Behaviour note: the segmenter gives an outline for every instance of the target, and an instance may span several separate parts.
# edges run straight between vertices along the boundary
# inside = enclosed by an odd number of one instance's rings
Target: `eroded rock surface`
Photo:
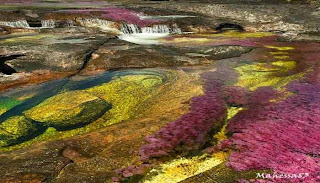
[[[46,100],[42,103],[35,107],[25,112],[25,115],[34,120],[39,122],[44,123],[49,126],[51,125],[59,127],[67,127],[69,126],[85,124],[94,120],[98,118],[110,107],[107,102],[97,97],[85,92],[76,92],[69,92],[58,95],[53,97]]]

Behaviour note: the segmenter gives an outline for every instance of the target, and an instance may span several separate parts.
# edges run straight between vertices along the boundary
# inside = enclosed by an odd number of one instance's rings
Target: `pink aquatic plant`
[[[143,20],[140,16],[144,15],[143,13],[139,12],[138,12],[124,8],[112,6],[109,6],[111,7],[92,9],[88,9],[70,10],[63,10],[70,13],[72,13],[83,14],[88,15],[100,13],[100,17],[95,17],[98,18],[103,18],[108,19],[112,21],[119,22],[124,22],[130,24],[135,24],[141,27],[143,27],[153,23],[159,22],[159,20],[151,19]]]
[[[226,116],[227,105],[224,99],[223,90],[223,81],[218,79],[216,73],[207,73],[202,76],[204,80],[204,85],[205,95],[192,98],[191,101],[190,112],[184,115],[179,119],[162,128],[159,132],[145,139],[149,142],[142,147],[139,154],[142,160],[147,160],[150,158],[165,156],[171,154],[169,153],[181,152],[200,149],[208,140],[209,134],[212,129],[215,129],[219,126]]]
[[[146,20],[141,19],[140,16],[144,14],[135,11],[123,8],[115,7],[108,7],[103,9],[108,13],[102,15],[103,18],[108,18],[115,21],[123,21],[130,24],[135,24],[141,26],[139,27],[143,27],[149,24],[156,23],[154,22],[159,22],[159,20],[154,20],[150,19]]]
[[[153,135],[146,137],[148,144],[144,145],[139,151],[140,159],[146,163],[139,166],[129,166],[125,168],[118,169],[114,172],[120,177],[114,177],[114,183],[135,175],[141,175],[153,166],[152,162],[145,162],[153,158],[157,158],[175,153],[188,152],[194,150],[198,150],[210,139],[209,137],[210,131],[219,127],[226,117],[227,105],[225,101],[225,96],[224,91],[226,81],[230,81],[231,78],[235,77],[234,73],[220,67],[216,72],[208,72],[201,75],[204,81],[203,86],[205,93],[204,95],[197,97],[191,98],[190,112],[184,115],[176,121],[170,123],[161,129],[160,131]]]
[[[228,104],[228,105],[235,106],[239,106],[248,104],[249,100],[250,92],[246,89],[242,87],[238,86],[229,86],[224,88],[225,99]]]
[[[233,134],[229,139],[222,143],[221,147],[228,147],[235,150],[231,154],[227,165],[239,171],[254,169],[270,169],[276,172],[291,174],[303,173],[307,173],[311,176],[304,178],[303,182],[315,182],[320,181],[320,135],[319,131],[320,127],[320,84],[297,83],[289,85],[288,90],[295,94],[277,103],[270,102],[266,104],[266,100],[261,101],[263,105],[258,105],[259,101],[249,104],[248,109],[241,112],[232,119],[227,129]],[[288,179],[287,182],[300,182],[302,179]],[[283,182],[283,179],[274,178],[274,182]],[[263,97],[258,98],[263,99]]]
[[[151,157],[158,157],[167,155],[173,152],[186,150],[199,149],[205,143],[209,133],[214,126],[220,123],[223,119],[225,115],[226,111],[226,107],[225,102],[212,94],[208,94],[203,96],[197,97],[192,99],[192,102],[190,112],[182,117],[176,121],[169,124],[154,135],[147,137],[146,140],[150,143],[142,147],[140,151],[140,155],[143,160],[147,159]]]

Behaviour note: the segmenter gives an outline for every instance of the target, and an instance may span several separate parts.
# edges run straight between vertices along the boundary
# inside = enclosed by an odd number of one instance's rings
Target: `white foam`
[[[123,34],[119,36],[119,39],[127,41],[132,43],[139,44],[161,44],[160,39],[165,37],[169,36],[169,33],[138,33],[134,34]]]

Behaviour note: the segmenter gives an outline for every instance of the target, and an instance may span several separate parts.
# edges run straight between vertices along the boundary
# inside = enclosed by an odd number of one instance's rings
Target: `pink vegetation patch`
[[[109,7],[104,9],[107,13],[102,15],[103,18],[108,18],[115,21],[124,21],[131,24],[135,24],[140,26],[141,27],[157,22],[160,22],[157,20],[144,20],[140,19],[139,15],[143,15],[142,13],[138,13],[134,11],[123,8],[113,7]]]
[[[230,81],[238,76],[233,71],[225,68],[219,68],[214,72],[208,72],[201,75],[204,81],[203,87],[206,94],[201,96],[192,98],[191,101],[190,112],[184,115],[177,120],[167,125],[154,135],[146,137],[148,143],[141,148],[139,154],[142,161],[146,161],[164,156],[175,155],[175,153],[188,152],[194,150],[199,150],[210,138],[210,131],[221,126],[226,116],[227,109],[227,105],[225,101],[225,94],[236,90],[236,88],[230,88],[225,86],[226,81]],[[131,176],[144,174],[152,165],[151,161],[150,164],[144,164],[137,166],[131,166],[124,168],[118,169],[115,171],[120,177],[114,177],[114,181],[122,180]],[[234,101],[238,101],[239,96],[234,96]]]
[[[92,13],[97,12],[95,13],[100,12],[101,14],[101,18],[110,19],[108,20],[117,21],[125,22],[131,24],[135,24],[141,27],[143,27],[153,23],[159,22],[159,20],[151,19],[145,20],[141,19],[139,15],[143,15],[143,13],[141,13],[131,10],[125,8],[115,7],[105,7],[107,8],[91,9],[69,10],[67,10],[67,12],[72,13],[86,14],[89,15]]]
[[[157,133],[146,138],[149,143],[142,147],[140,151],[140,156],[143,161],[153,157],[161,157],[176,152],[186,152],[192,150],[198,150],[209,140],[209,132],[221,125],[221,122],[225,119],[226,115],[227,106],[224,100],[222,89],[222,85],[220,81],[216,81],[214,75],[210,74],[203,76],[205,81],[204,85],[205,95],[192,98],[190,108],[190,112],[184,115],[179,119],[169,124],[163,128]]]
[[[303,182],[320,182],[320,135],[319,131],[320,127],[320,83],[315,85],[298,83],[289,85],[288,89],[295,94],[280,102],[265,104],[266,100],[259,103],[259,98],[264,100],[264,97],[256,97],[256,101],[246,110],[241,112],[233,118],[228,126],[228,130],[233,133],[232,137],[225,141],[221,146],[235,149],[230,156],[227,165],[239,171],[254,169],[270,169],[277,172],[290,174],[307,173],[311,176],[304,179]],[[302,179],[289,179],[285,182],[300,182]],[[283,179],[274,179],[275,182],[283,182]],[[258,96],[263,96],[263,91],[260,90]],[[267,90],[265,95],[270,96],[270,91]]]

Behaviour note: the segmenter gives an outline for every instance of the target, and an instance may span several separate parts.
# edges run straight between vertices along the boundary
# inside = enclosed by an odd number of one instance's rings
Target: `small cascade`
[[[123,24],[121,30],[122,35],[119,36],[120,39],[133,43],[140,44],[161,44],[160,39],[168,36],[171,34],[182,34],[182,32],[180,28],[179,29],[177,25],[173,25],[170,29],[170,27],[166,25],[154,25],[151,27],[144,27],[140,28],[138,25],[132,24]]]
[[[122,33],[127,34],[134,34],[141,33],[142,31],[138,25],[132,24],[123,24],[121,30]]]
[[[142,33],[151,33],[149,34],[154,33],[170,33],[170,30],[168,26],[166,25],[155,25],[152,27],[143,27],[142,29]]]
[[[70,20],[66,21],[66,27],[74,27],[74,21]]]
[[[41,20],[42,28],[55,28],[56,27],[56,23],[55,20],[54,20],[50,19],[52,20]]]
[[[176,24],[171,27],[173,28],[169,28],[169,26],[165,25],[154,25],[151,27],[144,27],[140,28],[138,25],[132,24],[123,24],[121,31],[124,34],[181,34],[182,32],[181,30]]]
[[[20,20],[18,21],[0,21],[0,25],[9,27],[20,28],[30,28],[30,27],[27,21],[25,20]]]
[[[164,34],[162,33],[175,34],[181,34],[182,32],[180,28],[179,28],[175,25],[171,28],[170,28],[166,25],[155,25],[151,27],[143,27],[142,29],[142,33],[160,33]]]

